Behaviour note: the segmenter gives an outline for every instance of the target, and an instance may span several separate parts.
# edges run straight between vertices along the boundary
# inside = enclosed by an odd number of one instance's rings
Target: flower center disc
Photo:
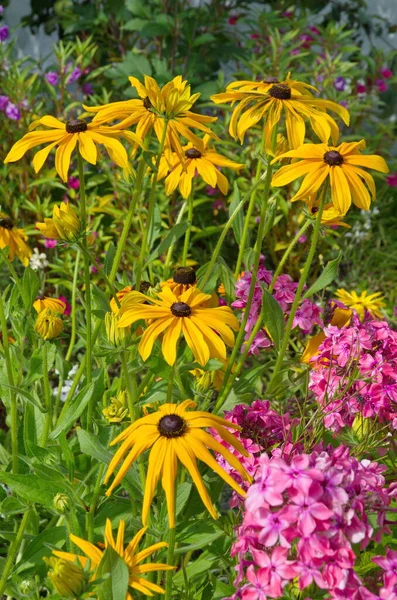
[[[287,85],[283,84],[279,84],[271,87],[268,93],[271,97],[282,100],[291,99],[291,90]]]
[[[86,131],[88,126],[87,125],[86,121],[82,119],[73,119],[75,120],[70,120],[66,122],[66,132],[69,133],[77,133]]]
[[[197,159],[201,158],[202,155],[200,151],[195,148],[191,148],[185,151],[185,156],[190,159]]]
[[[269,84],[274,83],[279,83],[279,81],[276,77],[272,76],[268,76],[263,79],[263,83]]]
[[[143,101],[143,105],[148,111],[151,107],[152,109],[152,104],[149,97],[147,95]]]
[[[158,424],[158,428],[160,435],[170,438],[182,436],[186,428],[186,421],[178,415],[173,414],[162,417]]]
[[[152,287],[151,283],[146,281],[144,281],[140,283],[139,291],[144,294]]]
[[[337,151],[333,150],[326,152],[323,157],[324,160],[328,165],[333,166],[338,166],[342,164],[344,160],[342,155]]]
[[[196,281],[196,275],[194,269],[191,267],[180,267],[174,272],[173,279],[174,282],[180,284],[188,284],[193,285]]]
[[[186,303],[182,302],[177,302],[172,304],[170,309],[172,314],[176,317],[186,317],[190,316],[191,312],[191,308]]]
[[[0,220],[0,227],[10,230],[15,226],[10,218],[5,218]]]

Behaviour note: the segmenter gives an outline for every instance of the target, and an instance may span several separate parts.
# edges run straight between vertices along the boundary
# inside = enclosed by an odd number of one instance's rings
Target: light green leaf
[[[149,264],[156,258],[163,253],[181,237],[183,236],[188,227],[188,222],[177,224],[170,230],[165,238],[159,245],[152,253],[149,257],[145,266]]]
[[[56,426],[49,436],[51,440],[56,439],[63,431],[68,431],[74,422],[78,419],[85,409],[94,392],[95,384],[91,383],[83,388],[75,397],[66,409],[64,413],[60,415]]]
[[[96,573],[96,579],[108,577],[99,585],[98,594],[98,600],[119,600],[126,597],[128,588],[129,576],[128,566],[123,558],[110,546],[108,546],[105,551]]]
[[[328,262],[326,266],[321,274],[314,284],[307,290],[303,297],[304,300],[323,289],[331,283],[336,278],[340,261],[342,257],[341,251],[338,256],[333,260]]]

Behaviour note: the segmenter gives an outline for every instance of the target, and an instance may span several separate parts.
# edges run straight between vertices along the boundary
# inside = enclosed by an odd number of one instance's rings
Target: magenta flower
[[[44,246],[47,248],[53,248],[57,246],[57,240],[49,238],[45,238],[44,242]]]
[[[78,190],[80,186],[80,182],[78,178],[71,176],[70,176],[67,181],[68,187],[69,187],[75,190]]]
[[[387,549],[385,557],[379,556],[372,558],[372,561],[379,565],[385,571],[384,576],[385,587],[393,586],[397,584],[397,552],[390,549]]]
[[[357,94],[364,94],[367,92],[367,88],[365,84],[361,83],[357,83],[356,86],[356,90]]]
[[[60,297],[59,295],[59,300],[60,300],[66,304],[66,308],[64,312],[64,315],[67,316],[71,313],[71,306],[66,297],[61,295]]]
[[[71,84],[78,80],[80,77],[82,73],[81,69],[79,67],[75,67],[72,71],[67,80],[67,84]]]
[[[295,578],[299,572],[295,565],[295,561],[287,561],[288,549],[279,547],[275,547],[271,555],[265,552],[257,550],[253,550],[252,554],[255,561],[260,568],[258,572],[262,580],[268,578],[268,585],[267,594],[272,598],[277,598],[282,595],[282,591],[288,581]]]
[[[7,25],[4,25],[0,26],[0,42],[2,42],[8,39],[9,35],[9,28]]]
[[[388,87],[388,86],[385,80],[381,79],[377,79],[376,82],[375,82],[379,92],[383,92],[387,91]]]
[[[250,584],[242,590],[241,596],[242,600],[267,600],[267,578],[259,571],[255,573],[254,567],[251,565],[247,570],[247,578]]]
[[[59,77],[58,73],[53,71],[50,71],[45,74],[45,78],[50,85],[55,86],[58,84]]]
[[[382,77],[383,77],[386,79],[388,79],[392,77],[393,75],[392,71],[388,68],[387,67],[383,67],[380,72],[381,72]]]
[[[391,173],[386,177],[386,181],[390,188],[391,187],[397,187],[397,173]]]

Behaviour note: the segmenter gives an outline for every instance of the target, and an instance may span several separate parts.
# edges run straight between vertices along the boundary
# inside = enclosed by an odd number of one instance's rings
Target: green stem
[[[168,125],[168,121],[164,119],[164,125],[156,160],[155,169],[152,175],[152,179],[146,223],[143,229],[143,236],[140,254],[137,266],[135,287],[139,290],[144,262],[146,253],[150,250],[148,247],[148,237],[152,225],[155,203],[155,191],[158,178],[158,172],[161,158],[163,153]]]
[[[5,254],[3,256],[8,268],[14,279],[15,283],[17,286],[21,296],[26,309],[30,308],[25,300],[25,296],[23,292],[23,289],[21,281],[15,270],[15,269],[11,262]]]
[[[131,422],[136,419],[135,411],[135,404],[137,397],[136,382],[132,380],[132,378],[128,370],[128,365],[126,351],[121,351],[121,359],[123,371],[127,389],[127,394],[128,404]]]
[[[27,509],[22,519],[14,541],[10,546],[7,558],[2,574],[0,581],[0,597],[2,597],[5,589],[8,582],[9,576],[14,565],[17,554],[23,539],[24,532],[30,515],[30,509]]]
[[[168,249],[165,263],[164,268],[164,279],[165,281],[168,277],[169,272],[169,268],[171,261],[173,250],[175,244],[173,243]],[[187,201],[184,201],[181,208],[176,221],[175,224],[176,225],[180,223],[182,219],[184,213],[188,204]]]
[[[72,327],[71,332],[71,336],[69,345],[65,360],[69,361],[72,355],[76,337],[77,319],[76,309],[77,287],[78,272],[80,259],[80,251],[77,251],[75,262],[75,266],[74,271],[72,287],[71,313],[71,325]]]
[[[104,270],[96,261],[94,257],[88,249],[82,244],[79,246],[84,255],[97,270],[100,276],[102,277],[106,284],[110,293],[115,301],[118,308],[120,308],[120,302],[117,296],[117,291],[112,284],[106,274]]]
[[[269,292],[272,293],[276,282],[278,277],[282,271],[285,264],[299,238],[303,235],[309,226],[313,222],[309,219],[307,219],[301,228],[297,233],[287,248],[280,261],[275,271],[271,282],[269,286]]]
[[[40,444],[41,447],[46,447],[52,423],[52,397],[51,390],[49,382],[48,365],[48,356],[47,343],[44,343],[42,348],[43,370],[43,388],[45,401],[46,411],[45,423],[44,426]]]
[[[269,383],[268,390],[269,394],[274,389],[276,380],[283,363],[286,351],[288,347],[294,318],[301,298],[305,283],[306,283],[317,246],[321,224],[321,219],[323,211],[327,189],[327,186],[325,186],[322,193],[316,220],[312,235],[310,250],[305,263],[299,282],[284,333],[283,340],[276,362],[274,370]]]
[[[14,389],[14,376],[12,364],[12,360],[10,350],[10,346],[8,338],[8,333],[3,296],[0,293],[0,322],[2,337],[2,343],[4,350],[8,382],[9,385],[12,386],[9,390],[11,406],[11,438],[12,460],[12,471],[14,474],[18,472],[18,428],[17,405],[17,398]]]
[[[168,542],[167,565],[173,565],[174,561],[174,552],[175,548],[176,532],[175,528],[170,528],[168,536]],[[172,582],[173,578],[174,570],[169,570],[166,574],[166,589],[165,600],[172,600]]]
[[[86,526],[88,541],[92,543],[94,536],[94,519],[98,501],[100,493],[100,488],[104,471],[105,465],[101,464],[99,466],[93,494],[90,505],[89,511],[86,517]]]
[[[167,403],[173,402],[172,401],[172,395],[174,378],[176,367],[176,363],[174,363],[171,368],[170,374],[169,377],[167,393]]]
[[[192,188],[188,198],[188,227],[185,234],[183,251],[182,260],[182,266],[186,265],[187,258],[189,247],[191,233],[193,217],[193,203],[194,187],[192,182]]]

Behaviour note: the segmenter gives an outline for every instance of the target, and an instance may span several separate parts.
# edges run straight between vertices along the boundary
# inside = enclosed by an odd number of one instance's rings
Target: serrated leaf
[[[333,260],[328,262],[326,266],[321,274],[314,284],[307,290],[302,299],[306,299],[314,294],[323,289],[331,283],[336,278],[340,261],[342,257],[341,251],[338,256]]]
[[[279,304],[268,290],[264,288],[262,298],[262,314],[264,325],[269,333],[272,340],[277,350],[279,348],[282,340],[285,326],[284,314]]]

